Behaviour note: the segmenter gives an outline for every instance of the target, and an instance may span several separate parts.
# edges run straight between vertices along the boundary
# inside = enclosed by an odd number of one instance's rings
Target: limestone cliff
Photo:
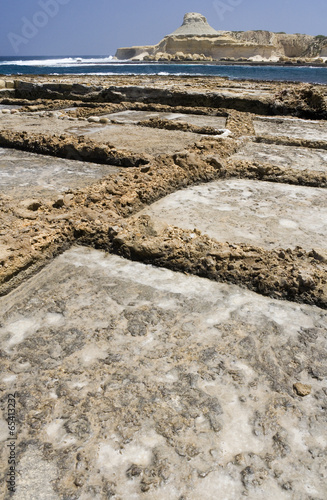
[[[314,37],[313,41],[310,44],[305,53],[306,57],[316,57],[318,56],[323,57],[327,57],[327,37],[325,36],[319,35],[315,37]]]
[[[327,57],[327,42],[325,37],[315,37],[308,35],[277,33],[266,31],[250,31],[242,32],[218,31],[211,27],[203,15],[196,13],[187,13],[184,17],[182,26],[162,39],[157,45],[149,46],[138,46],[126,48],[119,48],[116,53],[117,58],[123,60],[129,59],[138,60],[220,60],[224,58],[238,59],[258,58],[276,60],[281,57],[295,58],[304,57]]]

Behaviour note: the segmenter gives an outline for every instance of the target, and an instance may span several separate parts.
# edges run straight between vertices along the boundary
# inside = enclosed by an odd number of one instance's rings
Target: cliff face
[[[283,53],[284,56],[289,57],[299,57],[303,56],[308,47],[313,41],[314,37],[307,35],[297,35],[275,34],[275,43]]]
[[[258,56],[265,59],[284,57],[327,57],[327,43],[325,37],[314,37],[309,35],[274,33],[267,31],[253,31],[239,32],[217,31],[209,25],[205,17],[196,13],[189,13],[184,16],[183,25],[172,33],[163,38],[156,46],[138,46],[126,48],[119,48],[115,54],[118,59],[160,60],[179,59],[208,59],[219,60],[223,58],[252,58]]]
[[[313,41],[312,41],[307,49],[306,48],[305,55],[308,57],[316,57],[318,56],[323,57],[327,57],[327,37],[323,36],[319,35],[321,36],[314,37]]]
[[[265,46],[269,46],[276,55],[290,57],[301,57],[315,38],[309,35],[276,33],[274,33],[267,31],[247,31],[245,32],[232,32],[231,36],[235,39],[246,44],[250,44],[256,47]]]
[[[158,48],[161,52],[173,55],[179,52],[186,54],[193,54],[197,53],[204,54],[206,57],[218,60],[224,57],[251,57],[257,55],[259,51],[263,57],[272,57],[274,47],[268,44],[257,44],[239,41],[233,38],[231,34],[223,34],[212,37],[206,37],[194,36],[190,37],[184,36],[175,37],[171,36],[165,37],[158,46]]]

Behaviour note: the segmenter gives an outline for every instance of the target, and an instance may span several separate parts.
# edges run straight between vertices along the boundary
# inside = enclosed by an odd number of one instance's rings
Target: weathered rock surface
[[[248,180],[219,180],[200,186],[196,186],[181,190],[166,197],[146,208],[141,214],[149,215],[153,219],[185,229],[197,228],[203,233],[220,241],[227,241],[239,244],[245,243],[267,248],[294,248],[299,246],[309,251],[313,248],[327,248],[327,198],[324,188],[314,188],[295,186]]]
[[[242,497],[290,500],[324,499],[326,491],[324,476],[326,450],[324,445],[326,392],[326,312],[314,307],[285,303],[262,297],[242,289],[131,262],[93,250],[74,248],[60,257],[24,286],[0,301],[2,320],[0,332],[2,347],[1,383],[5,394],[16,391],[17,439],[17,495],[20,499],[127,498],[161,499],[173,498],[238,500]],[[1,439],[4,446],[6,438],[6,406],[1,400]],[[7,449],[2,445],[0,474],[4,480]],[[1,495],[5,497],[5,484],[2,480]]]
[[[234,83],[226,84],[226,80],[218,77],[214,77],[205,80],[196,77],[192,78],[192,89],[188,88],[186,79],[178,77],[164,77],[158,82],[154,76],[143,80],[138,77],[119,78],[115,80],[92,77],[88,85],[80,84],[81,78],[77,78],[75,85],[86,89],[84,93],[76,94],[71,93],[69,84],[63,85],[63,77],[58,78],[58,83],[50,83],[46,80],[38,84],[26,77],[16,82],[16,90],[13,90],[17,100],[4,99],[4,104],[18,103],[27,104],[31,101],[37,101],[36,105],[25,106],[22,111],[32,112],[53,109],[61,110],[68,107],[71,117],[82,118],[92,116],[92,107],[96,108],[102,114],[131,109],[145,110],[158,109],[153,107],[159,106],[161,111],[173,108],[179,107],[181,112],[185,112],[185,108],[206,108],[208,113],[222,109],[232,109],[244,112],[251,112],[261,115],[290,115],[313,119],[327,119],[326,87],[297,83],[289,85],[275,82],[262,85],[252,82],[242,84]],[[71,104],[80,107],[87,106],[89,113],[72,113]]]
[[[304,171],[319,171],[323,173],[326,172],[327,164],[327,151],[323,149],[310,149],[303,147],[294,147],[285,145],[269,144],[251,142],[247,142],[233,157],[234,159],[243,160],[254,162],[270,163],[282,167],[297,169]]]
[[[50,198],[55,197],[71,189],[77,189],[92,185],[97,180],[119,171],[117,167],[92,163],[85,163],[77,160],[67,159],[63,159],[19,151],[14,149],[6,149],[0,148],[0,194],[12,197],[16,200],[22,200],[32,197],[43,197]]]
[[[271,297],[315,304],[327,309],[326,250],[314,250],[307,252],[298,246],[294,250],[288,249],[264,250],[263,248],[245,244],[222,243],[203,234],[197,229],[185,230],[152,220],[149,216],[144,215],[139,217],[130,219],[128,223],[117,224],[109,229],[110,251],[131,259],[186,273],[210,278],[212,280],[242,284],[252,290]]]
[[[48,78],[21,77],[30,84],[18,99],[3,99],[0,111],[0,144],[12,149],[0,150],[0,295],[1,386],[0,415],[0,496],[10,500],[4,479],[8,471],[7,395],[16,391],[16,419],[17,499],[126,499],[241,499],[324,500],[327,493],[324,477],[326,459],[324,410],[326,406],[327,251],[325,242],[326,136],[326,87],[256,82],[228,82],[220,78],[55,76]],[[139,213],[155,202],[166,204],[171,195],[178,200],[171,225]],[[183,223],[188,210],[182,195],[190,192],[200,201],[191,215],[190,230]],[[223,233],[206,236],[209,227],[220,224],[228,217]],[[225,134],[206,135],[221,128]],[[73,243],[108,251],[77,247]]]
[[[254,120],[254,126],[256,134],[260,136],[273,136],[286,137],[291,140],[292,138],[307,141],[322,141],[327,143],[327,121],[318,122],[320,121],[305,121],[293,118],[265,118],[261,117]]]

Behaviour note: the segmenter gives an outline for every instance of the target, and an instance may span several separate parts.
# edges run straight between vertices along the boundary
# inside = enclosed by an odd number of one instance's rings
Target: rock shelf
[[[217,490],[227,500],[243,499],[323,500],[327,493],[323,472],[326,459],[324,411],[326,404],[327,251],[326,247],[327,125],[325,86],[261,82],[230,82],[220,78],[55,76],[50,77],[24,77],[6,87],[11,94],[0,100],[0,327],[3,394],[17,391],[17,457],[19,498],[84,499],[217,499]],[[5,399],[1,400],[0,424],[0,496],[5,498],[7,436]]]
[[[324,467],[326,458],[322,437],[325,431],[324,407],[326,403],[326,312],[318,308],[265,298],[236,286],[214,283],[207,280],[129,261],[91,249],[73,248],[58,258],[24,286],[1,300],[3,316],[0,332],[3,350],[1,379],[2,387],[9,393],[14,383],[19,391],[17,414],[20,438],[16,448],[20,471],[17,487],[18,498],[82,498],[92,493],[96,498],[143,498],[147,500],[184,497],[194,500],[201,498],[213,499],[220,495],[229,500],[243,497],[275,499],[308,498],[314,489],[316,498],[323,499],[325,490]],[[300,396],[292,387],[296,384],[308,387],[310,394]]]
[[[202,232],[219,241],[227,241],[239,244],[243,242],[265,248],[281,247],[286,248],[294,248],[300,246],[308,251],[314,247],[327,249],[327,199],[324,189],[320,188],[298,187],[285,184],[277,184],[260,181],[234,179],[215,181],[204,185],[191,187],[174,193],[153,204],[141,212],[155,220],[186,229],[197,228]]]

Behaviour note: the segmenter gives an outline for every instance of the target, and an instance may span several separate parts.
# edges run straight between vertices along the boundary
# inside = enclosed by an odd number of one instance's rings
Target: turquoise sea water
[[[113,75],[117,74],[144,75],[156,74],[161,75],[184,75],[219,76],[228,77],[232,79],[246,79],[274,81],[298,81],[312,83],[327,84],[327,67],[270,66],[198,64],[131,63],[113,61],[111,57],[96,56],[92,57],[79,56],[65,57],[24,57],[20,58],[8,57],[0,57],[0,75],[48,74],[86,74]]]

